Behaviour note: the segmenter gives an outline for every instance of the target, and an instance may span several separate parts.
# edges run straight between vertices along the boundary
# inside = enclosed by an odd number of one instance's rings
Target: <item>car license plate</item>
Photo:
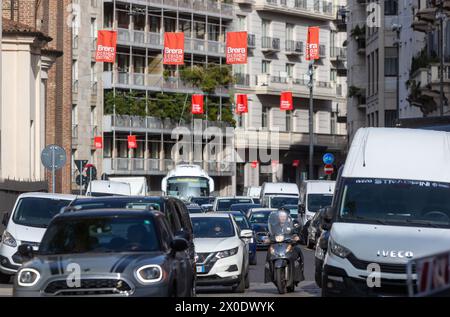
[[[203,265],[201,266],[197,266],[197,273],[205,273],[206,271],[204,266]]]

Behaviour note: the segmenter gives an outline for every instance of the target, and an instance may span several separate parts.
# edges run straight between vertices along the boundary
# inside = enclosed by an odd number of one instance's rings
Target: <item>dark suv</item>
[[[188,241],[188,251],[192,270],[195,276],[196,269],[195,262],[195,251],[193,239],[193,231],[192,224],[189,213],[185,204],[179,199],[171,197],[151,197],[117,196],[119,197],[85,198],[79,198],[73,201],[68,207],[77,210],[115,209],[142,210],[155,210],[160,212],[166,216],[171,230],[175,236],[182,237]]]
[[[14,296],[89,296],[184,297],[195,295],[195,277],[189,266],[190,259],[185,251],[188,247],[187,241],[183,238],[173,236],[169,223],[162,213],[155,211],[116,210],[115,209],[102,210],[68,211],[55,217],[51,222],[44,236],[38,252],[35,254],[31,245],[21,245],[18,250],[25,261],[14,280]]]

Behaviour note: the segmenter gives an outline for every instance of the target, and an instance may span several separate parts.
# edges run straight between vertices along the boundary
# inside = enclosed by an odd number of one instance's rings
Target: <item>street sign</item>
[[[419,297],[437,295],[444,292],[448,292],[450,289],[450,251],[429,256],[428,257],[416,258],[409,261],[407,267],[407,276],[409,296],[412,297]],[[416,275],[416,280],[413,276]]]
[[[329,165],[333,164],[335,162],[335,158],[333,154],[329,153],[328,153],[323,156],[323,160],[324,164]]]
[[[75,160],[74,162],[77,168],[80,173],[81,174],[82,174],[88,162],[88,160]]]
[[[48,145],[41,153],[41,162],[45,168],[51,171],[52,175],[52,192],[55,193],[56,189],[56,170],[63,168],[67,161],[67,156],[65,150],[61,147],[57,145]]]
[[[334,166],[330,164],[326,165],[325,164],[324,171],[327,176],[328,175],[332,175],[334,172]]]

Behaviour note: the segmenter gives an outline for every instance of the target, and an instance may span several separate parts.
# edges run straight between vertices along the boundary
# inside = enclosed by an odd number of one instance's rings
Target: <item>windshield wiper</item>
[[[343,219],[356,220],[367,222],[375,222],[382,225],[386,225],[386,221],[381,219],[375,219],[367,218],[360,216],[354,216],[346,218]]]

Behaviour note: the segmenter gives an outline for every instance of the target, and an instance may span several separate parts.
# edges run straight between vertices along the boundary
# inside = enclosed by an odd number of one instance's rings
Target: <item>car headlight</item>
[[[280,243],[284,241],[285,239],[284,240],[284,235],[276,235],[275,240],[277,243]]]
[[[13,236],[7,231],[5,231],[2,238],[3,243],[8,246],[13,247],[17,247],[17,242]]]
[[[28,268],[26,268],[21,270],[18,274],[18,285],[24,287],[32,287],[32,286],[36,285],[40,278],[40,274],[37,270]]]
[[[228,250],[218,252],[216,255],[216,258],[221,259],[233,256],[237,254],[239,249],[237,246],[236,248]]]
[[[147,265],[140,268],[136,271],[136,276],[139,282],[143,283],[144,284],[155,283],[161,281],[163,277],[163,273],[162,268],[158,265]]]
[[[338,257],[345,258],[349,255],[352,252],[343,246],[337,243],[332,239],[330,237],[329,244],[329,250]]]

